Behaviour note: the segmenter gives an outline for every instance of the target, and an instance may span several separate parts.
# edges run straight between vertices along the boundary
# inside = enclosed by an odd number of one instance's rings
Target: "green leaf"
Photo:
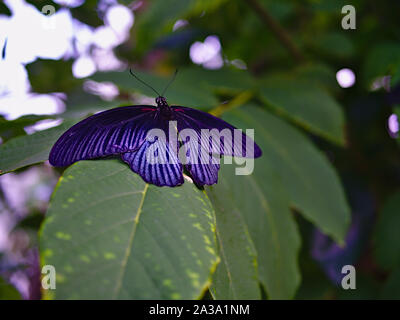
[[[312,1],[308,1],[310,7],[314,12],[318,14],[322,14],[327,13],[340,15],[341,9],[346,5],[350,3],[346,0],[334,0],[316,1],[310,0]]]
[[[103,25],[104,22],[100,15],[98,11],[98,1],[96,0],[85,0],[83,4],[81,6],[73,8],[70,8],[71,13],[74,18],[82,22],[91,26],[95,27]]]
[[[267,78],[261,82],[261,97],[266,104],[279,114],[301,126],[307,130],[341,146],[345,144],[344,131],[344,116],[340,106],[323,88],[311,82],[300,79],[294,79],[282,76],[275,76]]]
[[[400,269],[399,267],[391,273],[389,277],[386,281],[382,289],[381,293],[381,297],[382,299],[391,300],[396,299],[396,300],[400,299]]]
[[[298,130],[277,117],[256,106],[246,105],[223,115],[225,119],[239,128],[253,128],[255,132],[255,140],[264,153],[261,158],[265,165],[270,165],[273,170],[281,175],[284,186],[288,193],[291,206],[302,212],[304,216],[312,222],[325,233],[332,236],[336,241],[343,243],[346,232],[350,222],[350,209],[347,202],[339,179],[334,169],[323,154]]]
[[[201,85],[202,89],[204,87],[207,93],[212,94],[215,90],[219,90],[225,92],[233,94],[234,93],[240,92],[254,88],[255,84],[249,72],[241,70],[234,70],[230,68],[224,68],[216,70],[208,70],[198,67],[186,68],[182,73],[180,71],[178,75],[184,83],[191,83],[195,86]]]
[[[54,118],[54,116],[50,115],[37,115],[32,114],[28,115],[25,115],[13,120],[6,120],[4,117],[0,116],[0,135],[3,140],[3,143],[8,140],[14,137],[21,135],[25,135],[26,133],[24,129],[26,127],[34,124],[42,120]]]
[[[339,59],[347,58],[351,57],[354,53],[355,49],[352,41],[350,37],[345,34],[346,30],[341,32],[335,32],[323,33],[317,36],[313,36],[313,45],[317,50],[322,52],[322,53],[333,57]]]
[[[151,45],[162,36],[172,32],[173,25],[178,19],[187,18],[191,16],[199,16],[204,12],[209,13],[214,10],[227,1],[228,0],[188,0],[184,1],[178,0],[158,0],[148,3],[148,7],[144,10],[143,14],[139,16],[135,25],[136,31],[137,46],[136,51],[142,52],[146,50],[149,50]]]
[[[386,201],[378,219],[374,233],[374,253],[377,261],[382,268],[387,269],[392,269],[396,267],[400,267],[400,235],[399,231],[400,227],[400,194],[398,191]]]
[[[219,260],[216,253],[214,212],[207,197],[192,184],[188,183],[176,188],[162,188],[146,184],[138,175],[131,172],[128,166],[117,160],[100,160],[96,161],[81,161],[68,168],[60,180],[52,199],[40,236],[40,244],[42,264],[52,264],[57,270],[57,288],[54,292],[55,298],[62,299],[70,298],[83,299],[193,299],[201,297],[204,291],[210,285],[210,277]]]
[[[394,70],[393,75],[391,79],[391,87],[393,88],[400,84],[400,62],[392,69]]]
[[[73,77],[72,68],[73,60],[60,60],[38,59],[27,65],[27,69],[29,77],[30,83],[32,83],[32,91],[39,93],[60,92],[69,92],[83,83],[83,80]]]
[[[32,125],[39,121],[47,119],[51,119],[55,117],[51,115],[42,115],[28,114],[30,115],[25,115],[13,120],[7,120],[2,117],[0,117],[0,132],[11,129],[17,126],[18,127],[22,128],[27,126]]]
[[[51,148],[56,141],[62,134],[65,131],[73,125],[75,121],[66,121],[59,126],[42,131],[36,132],[31,135],[20,136],[12,139],[0,146],[0,175],[30,165],[42,162],[47,160]]]
[[[49,3],[49,1],[45,0],[26,0],[27,3],[34,6],[40,12],[42,11],[43,7],[50,4],[51,5],[55,7],[56,10],[60,9],[61,6],[58,4],[52,1]],[[46,14],[48,14],[48,12],[43,13]]]
[[[261,299],[260,291],[257,272],[257,255],[242,213],[237,206],[237,202],[231,201],[235,196],[229,187],[228,175],[226,176],[220,172],[219,184],[207,189],[207,193],[213,205],[216,212],[217,237],[219,245],[218,249],[221,260],[213,276],[212,286],[210,290],[215,299]]]
[[[223,165],[219,177],[219,183],[211,188],[210,192],[214,203],[218,201],[220,205],[216,213],[217,219],[217,230],[228,240],[232,238],[230,245],[231,249],[228,253],[227,259],[231,265],[231,278],[228,282],[232,291],[237,287],[243,290],[238,298],[251,298],[255,299],[259,297],[259,291],[256,291],[254,280],[255,275],[249,260],[252,254],[251,246],[248,241],[244,241],[245,235],[249,234],[256,249],[257,255],[257,262],[259,279],[265,287],[269,297],[273,299],[287,299],[293,297],[300,281],[300,276],[297,261],[297,257],[300,246],[300,237],[294,220],[289,210],[289,201],[278,176],[274,173],[263,158],[256,160],[253,174],[244,176],[236,175],[233,166]],[[226,215],[235,215],[235,220],[231,221],[232,229],[220,230],[218,217],[223,209],[227,211]],[[240,282],[240,274],[246,280],[246,284]],[[237,243],[237,237],[241,240],[242,244]],[[238,218],[243,226],[239,225]],[[223,262],[223,253],[220,254]]]
[[[316,84],[322,85],[327,88],[331,91],[340,90],[340,87],[338,85],[333,68],[325,64],[317,63],[306,63],[308,64],[303,64],[299,66],[294,70],[296,79],[300,78],[306,80],[304,81],[313,82]]]
[[[378,77],[394,74],[397,68],[400,63],[400,45],[397,43],[392,43],[388,42],[390,43],[385,43],[376,45],[369,51],[365,62],[364,69],[364,76],[367,86],[370,86],[372,81]]]
[[[11,16],[11,12],[7,5],[2,2],[0,4],[0,14],[2,15]]]
[[[20,300],[21,298],[20,293],[11,285],[7,283],[0,277],[0,300]]]
[[[379,287],[380,283],[375,279],[367,274],[363,274],[361,270],[361,272],[357,273],[356,286],[356,290],[343,290],[341,287],[337,288],[336,299],[341,300],[374,300],[378,299]]]
[[[131,101],[127,101],[119,99],[119,97],[110,101],[106,101],[102,99],[98,96],[85,92],[81,87],[69,93],[66,103],[67,109],[59,116],[65,119],[77,119],[85,117],[89,114],[93,114],[97,112],[106,110],[112,108],[123,106],[132,105]]]
[[[35,231],[39,230],[40,226],[44,219],[44,215],[43,214],[38,212],[33,212],[35,213],[30,214],[24,218],[15,225],[13,229],[14,230],[18,229],[18,228],[35,230]]]
[[[263,1],[268,12],[276,19],[280,21],[282,21],[290,19],[296,9],[295,7],[295,3],[288,1],[277,2],[273,1]]]

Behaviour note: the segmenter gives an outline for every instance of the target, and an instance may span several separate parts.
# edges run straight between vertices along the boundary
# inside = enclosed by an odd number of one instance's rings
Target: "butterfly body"
[[[228,130],[228,133],[238,130],[226,122],[207,113],[186,107],[180,106],[169,106],[164,96],[157,96],[156,101],[157,106],[143,105],[120,107],[104,111],[89,117],[76,124],[64,133],[53,146],[49,156],[49,162],[54,166],[67,166],[78,161],[118,155],[130,166],[131,170],[140,175],[144,181],[160,186],[177,186],[183,183],[183,171],[184,167],[198,186],[216,184],[218,177],[219,164],[212,161],[212,153],[216,153],[219,157],[224,154],[234,156],[249,157],[241,143],[254,144],[254,153],[249,156],[255,158],[261,156],[261,150],[253,141],[244,134],[240,133],[240,146],[236,146],[236,142],[221,140],[221,145],[217,151],[212,152],[208,149],[211,139],[206,140],[202,135],[202,130]],[[188,129],[193,136],[189,139],[182,139],[174,144],[170,134],[175,132],[177,137]],[[179,154],[179,147],[185,148],[183,153]],[[199,155],[193,151],[200,151]],[[153,134],[156,129],[158,133]]]
[[[161,96],[160,96],[156,98],[156,102],[158,110],[164,119],[169,121],[170,120],[175,120],[175,116],[174,111],[168,104],[165,98]]]

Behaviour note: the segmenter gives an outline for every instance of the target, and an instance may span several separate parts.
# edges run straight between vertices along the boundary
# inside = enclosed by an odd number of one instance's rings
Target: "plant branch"
[[[213,109],[208,113],[210,113],[215,116],[219,117],[225,112],[241,106],[242,105],[248,102],[254,95],[254,93],[248,90],[241,93],[236,96],[226,104],[222,104]]]
[[[271,30],[276,37],[289,52],[293,57],[296,61],[300,63],[304,61],[304,57],[300,51],[296,46],[291,39],[289,34],[287,32],[269,13],[257,0],[245,0],[248,4],[255,12],[260,18]]]

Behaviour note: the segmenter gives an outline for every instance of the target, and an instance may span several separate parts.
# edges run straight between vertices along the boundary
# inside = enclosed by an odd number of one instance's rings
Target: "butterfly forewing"
[[[120,107],[102,112],[89,117],[73,126],[62,135],[53,147],[50,153],[49,160],[53,166],[67,166],[77,161],[97,158],[134,150],[138,148],[144,140],[147,132],[151,127],[151,121],[155,116],[157,109],[152,106],[130,106],[126,107]]]

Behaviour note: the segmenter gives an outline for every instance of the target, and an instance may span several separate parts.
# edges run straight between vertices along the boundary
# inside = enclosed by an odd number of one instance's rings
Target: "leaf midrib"
[[[114,299],[117,299],[118,296],[122,287],[122,284],[123,280],[126,270],[127,263],[130,255],[133,244],[134,239],[142,210],[142,209],[149,185],[149,184],[146,183],[144,188],[142,197],[135,216],[133,224],[133,227],[129,237],[128,243],[123,260],[121,266],[121,272],[116,282],[117,283],[115,288]]]

